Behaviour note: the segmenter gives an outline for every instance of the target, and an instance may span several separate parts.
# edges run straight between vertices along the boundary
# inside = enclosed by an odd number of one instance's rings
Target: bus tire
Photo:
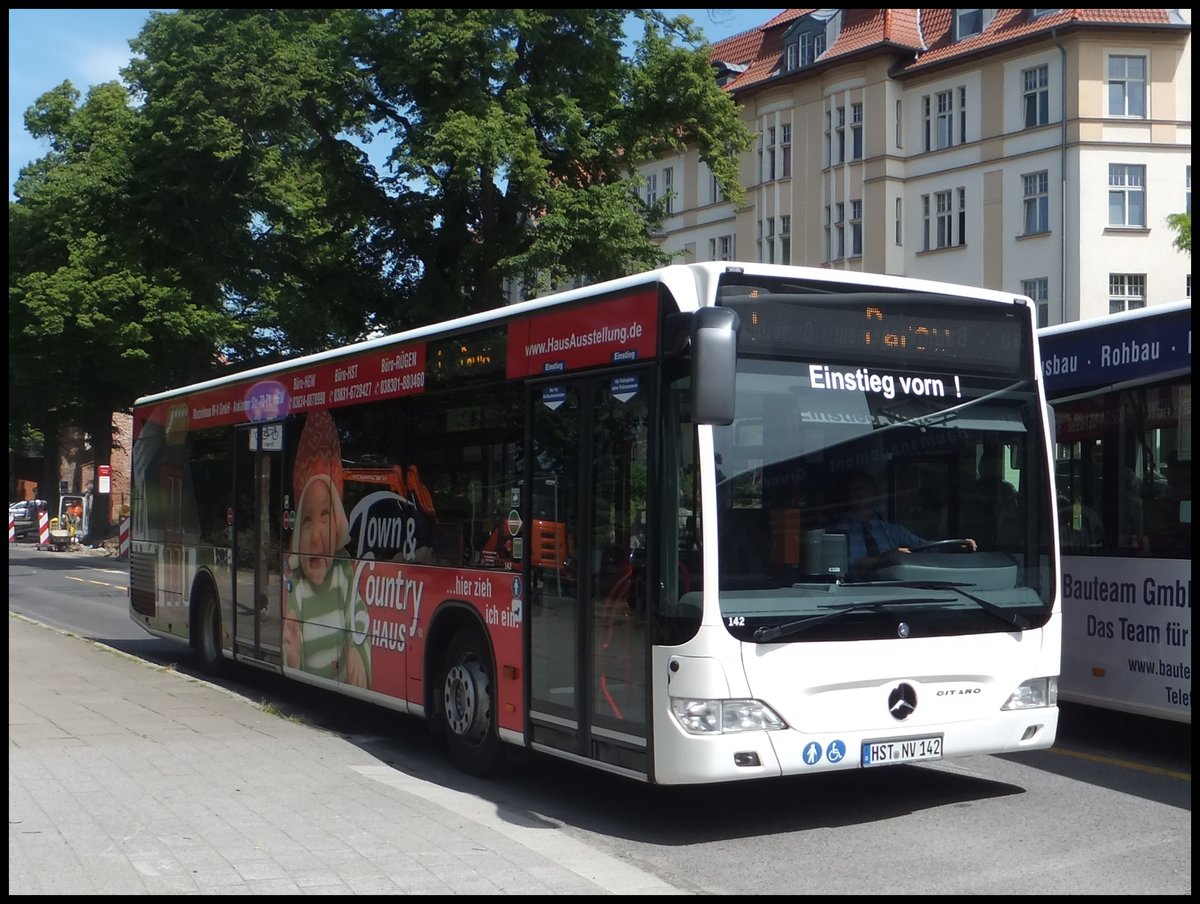
[[[198,598],[195,603],[197,620],[195,631],[195,648],[202,670],[207,674],[214,677],[220,676],[223,672],[225,663],[221,648],[221,629],[219,609],[216,594],[208,587],[198,590]]]
[[[503,752],[496,725],[496,696],[494,672],[486,644],[477,630],[463,629],[456,633],[447,649],[440,678],[442,728],[451,758],[457,767],[470,774],[484,776],[497,773],[503,761]]]

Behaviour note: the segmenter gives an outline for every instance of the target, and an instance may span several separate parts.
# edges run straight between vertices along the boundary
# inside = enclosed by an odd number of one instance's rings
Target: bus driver
[[[877,485],[873,477],[866,472],[856,471],[850,477],[847,487],[848,508],[846,513],[838,523],[837,529],[845,532],[848,539],[850,572],[862,574],[876,567],[884,555],[890,552],[909,553],[932,542],[922,538],[905,526],[884,520],[877,509],[879,497]],[[977,547],[976,540],[968,538],[963,541],[973,552]]]

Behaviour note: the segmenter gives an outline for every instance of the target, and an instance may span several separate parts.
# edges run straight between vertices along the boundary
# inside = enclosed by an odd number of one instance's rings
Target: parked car
[[[38,512],[43,511],[48,511],[48,504],[43,500],[24,500],[11,503],[9,507],[10,518],[13,522],[15,539],[22,539],[31,535],[36,535],[38,528]]]

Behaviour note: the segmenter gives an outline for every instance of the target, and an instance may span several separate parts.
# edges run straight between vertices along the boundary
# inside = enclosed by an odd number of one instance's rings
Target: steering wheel
[[[970,552],[974,551],[970,541],[964,538],[953,538],[933,542],[922,546],[913,548],[911,552]]]

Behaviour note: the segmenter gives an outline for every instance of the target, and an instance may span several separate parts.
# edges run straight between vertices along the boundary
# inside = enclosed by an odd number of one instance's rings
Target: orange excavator
[[[405,472],[404,466],[398,465],[387,468],[344,468],[342,472],[343,480],[379,485],[387,488],[401,497],[411,498],[431,520],[436,517],[434,504],[430,493],[419,477],[419,472],[416,464],[410,464]]]

